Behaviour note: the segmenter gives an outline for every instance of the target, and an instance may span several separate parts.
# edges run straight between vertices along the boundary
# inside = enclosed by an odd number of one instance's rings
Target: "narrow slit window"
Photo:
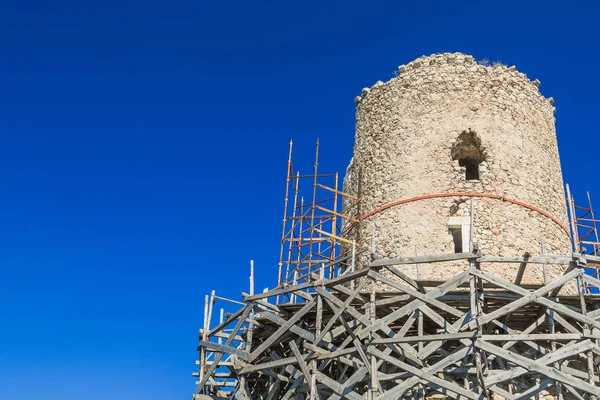
[[[472,159],[470,159],[466,158],[468,159],[463,159],[459,160],[459,165],[466,168],[465,169],[466,177],[465,175],[466,180],[478,180],[480,179],[479,174],[479,163]]]
[[[454,216],[449,218],[448,223],[448,230],[451,235],[455,253],[461,253],[470,251],[470,244],[471,240],[470,236],[471,228],[470,217],[462,216]]]
[[[451,227],[449,228],[452,235],[454,246],[454,252],[457,253],[462,253],[463,251],[462,234],[462,230],[460,226],[455,226],[457,227]]]

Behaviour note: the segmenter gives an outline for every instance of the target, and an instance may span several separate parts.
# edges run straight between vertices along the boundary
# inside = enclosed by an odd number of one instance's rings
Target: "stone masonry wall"
[[[472,56],[445,53],[421,58],[399,68],[400,75],[386,83],[378,82],[370,89],[364,89],[357,102],[354,156],[348,168],[344,184],[346,192],[358,195],[360,178],[364,213],[368,212],[391,202],[432,193],[489,193],[520,201],[543,210],[568,226],[562,177],[555,130],[553,100],[544,98],[538,90],[539,82],[530,80],[512,67],[478,65]],[[470,218],[472,201],[467,197],[449,197],[414,201],[386,209],[366,219],[363,226],[364,245],[375,244],[377,258],[451,253],[455,251],[454,239],[448,225],[452,217]],[[473,242],[485,255],[506,256],[540,255],[544,242],[546,254],[568,254],[571,249],[569,236],[560,226],[549,218],[516,204],[494,199],[473,198]],[[418,279],[444,282],[466,268],[464,262],[420,266]],[[505,279],[514,280],[519,264],[490,264],[483,268]],[[479,162],[479,179],[466,180],[466,166],[459,165],[460,151]],[[539,284],[544,282],[541,266],[528,266],[523,280],[523,284]],[[561,266],[548,266],[548,280],[555,279],[564,272]],[[405,266],[405,272],[417,278],[415,266]],[[370,260],[365,256],[359,262],[363,267]],[[476,141],[462,145],[465,137]],[[363,163],[362,180],[360,176],[359,160]]]

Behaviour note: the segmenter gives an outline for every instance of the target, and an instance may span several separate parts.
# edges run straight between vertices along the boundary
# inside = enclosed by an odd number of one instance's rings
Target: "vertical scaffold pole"
[[[307,274],[307,279],[311,281],[311,271],[313,256],[313,242],[315,227],[315,215],[317,187],[318,164],[319,156],[319,140],[318,137],[316,143],[315,158],[313,180],[313,194],[311,206],[310,232],[309,247],[308,267]],[[320,246],[320,240],[319,243]]]
[[[336,257],[336,248],[337,226],[337,217],[338,189],[338,174],[336,171],[335,176],[335,182],[333,196],[333,210],[332,223],[331,230],[332,228],[330,258],[331,260],[329,272],[329,279],[333,279],[333,272],[335,264],[334,265],[333,261]]]
[[[572,195],[571,194],[569,185],[567,183],[566,187],[566,191],[568,208],[570,216],[570,223],[572,234],[572,244],[574,252],[579,252],[580,250],[579,240],[578,236],[577,225],[575,209]]]
[[[284,247],[286,242],[285,239],[287,220],[287,212],[289,191],[290,181],[290,177],[292,169],[292,157],[293,141],[290,139],[289,150],[286,178],[286,186],[284,202],[284,207],[282,225],[282,232],[280,250],[280,258],[278,270],[278,286],[281,285],[282,275],[283,257]]]
[[[254,260],[250,260],[250,268],[249,287],[249,293],[251,296],[254,295]]]
[[[206,340],[208,332],[207,327],[208,310],[209,296],[205,294],[204,315],[203,324],[203,328],[201,331],[201,338],[204,342]],[[205,371],[206,361],[206,349],[203,345],[200,349],[200,363],[199,378],[202,383]]]
[[[300,214],[300,218],[297,222],[296,215],[297,217],[298,195],[298,188],[300,176],[299,171],[298,171],[295,178],[294,185],[294,198],[292,214],[292,226],[290,230],[290,239],[299,238],[301,237],[301,233],[302,223],[301,225],[302,211]],[[292,241],[288,246],[288,251],[286,263],[286,270],[285,274],[284,281],[289,281],[290,277],[290,266],[293,262],[292,257],[293,253],[292,252]],[[295,233],[299,223],[300,225],[300,230],[297,236]],[[297,243],[300,244],[300,242]]]

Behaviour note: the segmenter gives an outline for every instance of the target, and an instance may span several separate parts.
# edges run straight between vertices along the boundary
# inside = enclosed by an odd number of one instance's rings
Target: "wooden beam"
[[[516,285],[520,285],[523,277],[524,275],[525,269],[527,265],[530,255],[529,253],[525,253],[523,257],[523,262],[520,264],[518,272],[514,282]]]
[[[479,255],[472,253],[451,253],[449,254],[445,254],[430,256],[424,256],[406,257],[390,259],[386,259],[376,260],[370,263],[369,267],[379,267],[395,265],[412,264],[432,263],[449,261],[464,260],[478,258]]]
[[[304,379],[308,385],[312,384],[311,383],[311,375],[307,365],[306,366],[305,360],[302,356],[298,347],[296,343],[293,340],[289,342],[289,346],[293,353],[295,358],[296,358],[298,365],[303,374]]]
[[[253,307],[253,304],[247,304],[244,308],[233,330],[229,339],[225,342],[224,346],[229,346],[233,342],[234,338],[239,330],[242,326]],[[218,353],[215,357],[214,361],[198,385],[197,390],[198,395],[200,391],[204,386],[213,372],[214,373],[222,358],[223,353]]]
[[[198,350],[200,347],[204,347],[211,351],[228,354],[233,354],[245,361],[249,357],[249,353],[245,351],[239,349],[221,345],[214,343],[200,340],[199,343]]]
[[[314,307],[316,303],[314,299],[307,303],[302,309],[297,312],[283,325],[275,332],[269,336],[267,340],[260,345],[252,352],[248,358],[248,362],[252,362],[276,341],[303,317],[307,313]]]
[[[501,357],[508,361],[513,363],[523,368],[528,371],[535,371],[547,377],[578,388],[596,396],[600,396],[600,388],[592,385],[580,379],[575,378],[556,369],[543,364],[538,360],[533,360],[503,349],[482,340],[475,341],[475,346],[487,352]]]
[[[555,311],[585,324],[588,324],[600,329],[600,321],[596,321],[579,313],[573,311],[561,304],[554,302],[548,298],[542,297],[536,297],[534,301]],[[482,271],[475,270],[472,273],[491,283],[527,297],[531,292],[525,289],[488,274]]]
[[[420,369],[413,367],[397,359],[387,355],[370,345],[367,349],[367,353],[371,354],[385,361],[390,364],[394,365],[401,369],[411,373],[417,377],[422,383],[427,384],[431,383],[447,389],[452,392],[473,400],[478,400],[480,396],[472,391],[464,389],[456,384],[437,377],[426,368]]]
[[[400,337],[386,338],[374,339],[370,342],[374,344],[407,343],[426,342],[447,341],[452,340],[469,339],[473,339],[477,337],[477,332],[462,332],[460,333],[442,334],[430,335],[416,336]]]

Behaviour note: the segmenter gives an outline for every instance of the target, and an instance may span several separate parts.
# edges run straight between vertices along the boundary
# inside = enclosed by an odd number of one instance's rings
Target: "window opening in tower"
[[[479,166],[486,158],[486,152],[484,147],[478,134],[470,129],[469,129],[460,133],[457,139],[452,146],[451,151],[451,156],[453,160],[457,160],[460,166],[465,168],[465,180],[480,180]]]
[[[462,235],[462,231],[461,226],[453,226],[449,227],[450,232],[452,235],[454,246],[454,252],[457,253],[462,253],[463,251]]]

